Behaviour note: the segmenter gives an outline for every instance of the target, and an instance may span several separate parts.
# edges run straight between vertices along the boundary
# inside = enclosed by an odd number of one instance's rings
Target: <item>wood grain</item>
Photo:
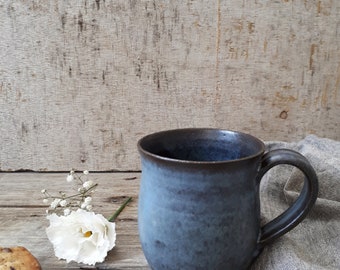
[[[83,0],[75,2],[62,1],[15,1],[0,2],[0,170],[7,171],[20,170],[57,171],[73,168],[95,170],[139,170],[140,166],[136,145],[138,139],[144,135],[158,130],[187,127],[218,127],[248,132],[265,140],[300,140],[309,133],[340,140],[340,96],[340,1],[324,0],[296,1],[287,0],[277,1],[252,0],[248,1],[188,1]]]
[[[116,222],[116,228],[117,236],[116,247],[110,251],[104,263],[98,264],[94,267],[73,263],[68,264],[64,261],[59,261],[54,255],[53,247],[48,240],[45,231],[48,225],[48,221],[45,214],[46,205],[42,204],[42,195],[39,190],[46,188],[52,193],[56,193],[61,190],[66,191],[68,186],[66,182],[65,174],[31,173],[18,173],[12,174],[0,173],[0,214],[0,240],[1,246],[7,247],[21,245],[26,247],[40,262],[43,269],[149,269],[141,249],[139,241],[137,223],[137,206],[140,174],[132,173],[121,173],[91,174],[91,179],[98,183],[99,185],[93,196],[94,206],[94,211],[108,217],[120,206],[125,196],[132,196],[133,200],[123,211],[119,216]],[[125,180],[133,178],[135,180]]]

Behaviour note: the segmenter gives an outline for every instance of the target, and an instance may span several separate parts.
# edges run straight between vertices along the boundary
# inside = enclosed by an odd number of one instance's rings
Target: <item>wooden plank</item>
[[[0,190],[2,190],[0,197],[0,245],[9,247],[20,245],[24,246],[28,249],[37,257],[41,264],[43,269],[95,269],[85,265],[73,263],[66,264],[66,261],[59,261],[54,255],[53,248],[47,238],[45,231],[48,225],[45,213],[46,206],[42,201],[40,190],[47,186],[51,193],[61,190],[65,190],[66,182],[65,174],[52,174],[20,173],[10,174],[0,173]],[[116,247],[110,251],[104,263],[96,264],[96,269],[149,269],[141,249],[138,236],[137,219],[137,206],[140,174],[132,173],[110,173],[106,174],[94,174],[90,175],[99,185],[93,196],[94,203],[94,211],[108,217],[119,207],[122,202],[124,196],[132,196],[133,200],[124,210],[120,215],[116,223],[116,228],[117,236]]]
[[[136,145],[138,139],[144,135],[158,130],[187,127],[219,127],[249,132],[265,140],[298,140],[311,133],[339,140],[340,96],[340,33],[339,29],[340,1],[322,0],[298,1],[237,1],[163,1],[124,1],[81,0],[76,3],[61,1],[14,1],[0,3],[0,59],[0,171],[20,170],[55,171],[67,170],[71,167],[100,171],[113,170],[141,170]]]

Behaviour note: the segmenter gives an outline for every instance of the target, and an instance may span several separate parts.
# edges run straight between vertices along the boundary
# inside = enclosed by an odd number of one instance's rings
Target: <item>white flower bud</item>
[[[84,202],[84,203],[81,204],[81,209],[85,209],[88,205],[88,204]]]
[[[45,194],[43,193],[46,193],[46,189],[43,189],[42,188],[41,193]]]
[[[50,203],[49,202],[49,201],[46,197],[44,200],[43,198],[43,203],[46,204]]]
[[[59,204],[61,200],[62,199],[54,199],[50,205],[50,206],[51,209],[55,209]]]
[[[86,208],[86,210],[91,211],[92,211],[93,208],[92,205],[87,205]]]
[[[66,200],[62,200],[59,202],[60,206],[64,207],[68,204]]]
[[[91,203],[92,201],[92,197],[89,196],[85,198],[84,202],[87,203]]]
[[[83,186],[85,189],[89,189],[90,188],[94,185],[93,181],[89,180],[89,181],[84,182]]]
[[[69,182],[72,182],[74,180],[74,176],[71,174],[69,174],[66,179],[68,183]]]
[[[90,174],[89,173],[89,172],[90,171],[86,170],[82,172],[86,175]]]

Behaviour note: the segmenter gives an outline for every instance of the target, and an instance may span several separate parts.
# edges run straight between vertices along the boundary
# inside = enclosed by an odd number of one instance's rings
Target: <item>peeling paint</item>
[[[283,110],[280,114],[279,116],[281,119],[285,119],[284,120],[288,118],[288,111],[287,110]]]
[[[83,16],[81,12],[79,12],[78,19],[78,23],[77,21],[78,25],[78,28],[80,32],[83,32],[84,28],[84,23]]]
[[[318,47],[316,44],[312,44],[310,48],[309,66],[309,68],[312,72],[312,76],[313,75],[315,70],[314,63],[314,57]]]
[[[251,35],[255,30],[255,23],[253,22],[248,22],[250,21],[247,22],[248,26],[248,31]]]
[[[327,108],[328,104],[329,95],[328,91],[329,93],[329,81],[326,81],[325,84],[325,86],[323,90],[322,89],[321,100],[321,104],[323,108]]]

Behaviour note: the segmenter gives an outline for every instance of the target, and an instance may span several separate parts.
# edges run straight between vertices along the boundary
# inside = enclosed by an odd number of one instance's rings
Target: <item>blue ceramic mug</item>
[[[264,143],[253,136],[239,132],[225,130],[200,128],[202,129],[182,129],[159,132],[143,137],[137,144],[141,156],[142,170],[138,210],[138,227],[142,249],[151,268],[155,270],[172,269],[191,269],[238,270],[247,269],[266,244],[283,235],[302,221],[315,202],[318,191],[318,183],[316,174],[307,159],[297,152],[285,149],[274,150],[266,153]],[[300,169],[305,175],[304,187],[295,203],[282,214],[262,227],[260,225],[260,210],[259,187],[262,176],[271,168],[279,164],[290,164]]]

